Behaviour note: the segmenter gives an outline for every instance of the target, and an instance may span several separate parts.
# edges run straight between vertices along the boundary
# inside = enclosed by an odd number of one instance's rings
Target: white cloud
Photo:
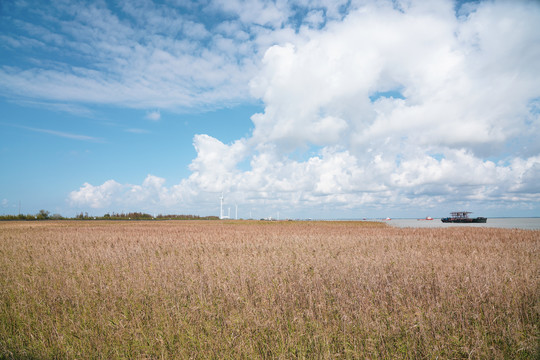
[[[216,0],[212,4],[219,9],[239,17],[240,21],[247,24],[255,24],[263,26],[270,26],[274,28],[279,28],[285,23],[290,15],[290,8],[286,1],[245,0]]]
[[[252,58],[256,57],[256,44],[251,39],[231,37],[231,42],[225,51],[222,46],[223,34],[209,32],[202,23],[189,20],[190,15],[183,15],[179,9],[156,5],[150,2],[124,3],[121,8],[112,8],[103,3],[85,4],[76,2],[51,4],[29,8],[22,3],[8,5],[19,8],[12,11],[39,17],[44,25],[38,28],[24,18],[13,20],[10,32],[2,35],[7,46],[18,52],[23,46],[31,55],[18,63],[0,67],[0,92],[7,97],[22,99],[38,99],[42,101],[87,104],[108,104],[138,108],[178,109],[222,106],[248,97],[247,83],[254,70]],[[35,57],[31,58],[32,50],[36,50]]]
[[[247,154],[247,148],[244,140],[239,140],[230,145],[227,145],[214,138],[207,135],[196,135],[194,139],[194,146],[198,154],[197,158],[193,160],[189,168],[193,172],[188,180],[188,184],[198,191],[215,192],[223,191],[224,186],[233,187],[240,171],[237,166],[242,162]]]
[[[304,20],[304,24],[305,23],[311,27],[319,28],[324,22],[325,20],[324,16],[324,12],[321,10],[311,10],[306,16]]]
[[[283,3],[253,2],[244,16],[223,26],[230,29],[254,22],[255,8],[265,12],[259,23],[265,26],[257,36],[257,46],[268,45],[255,76],[250,72],[250,93],[264,102],[264,112],[252,116],[254,128],[250,136],[228,144],[207,135],[197,135],[193,141],[198,157],[190,164],[191,176],[169,189],[160,181],[127,186],[134,195],[126,197],[131,203],[180,204],[190,209],[215,209],[218,194],[224,191],[229,200],[248,206],[287,207],[296,213],[318,213],[325,216],[350,211],[355,214],[364,209],[422,209],[428,207],[479,204],[484,207],[518,206],[539,208],[540,159],[537,141],[540,136],[540,118],[537,104],[540,94],[540,33],[535,30],[540,20],[540,6],[533,2],[487,1],[468,6],[467,11],[456,14],[451,1],[419,1],[353,2],[349,14],[341,21],[338,10],[333,14],[326,8],[327,23],[323,29],[300,27],[297,33],[281,27],[290,10],[279,8]],[[100,197],[100,191],[86,185],[71,197],[87,192],[80,205]],[[218,3],[224,10],[237,12],[246,2]],[[224,84],[221,72],[214,72],[208,84]],[[169,55],[160,54],[166,64]],[[118,196],[117,203],[125,202]]]
[[[160,111],[151,111],[146,114],[146,118],[153,121],[159,121],[161,119],[161,115]]]
[[[88,183],[84,183],[82,187],[77,191],[70,192],[69,198],[72,204],[72,205],[83,204],[95,208],[103,208],[110,205],[114,202],[118,201],[121,194],[126,186],[120,184],[113,180],[109,180],[98,186],[94,186]]]
[[[533,45],[540,39],[532,38],[532,26],[538,18],[538,11],[528,11],[517,4],[507,10],[506,5],[492,4],[495,20],[503,15],[521,23],[518,36],[505,36],[504,26],[499,32],[497,27],[485,20],[482,11],[489,6],[484,3],[470,18],[460,21],[454,17],[451,7],[447,12],[423,13],[425,9],[412,6],[406,14],[387,6],[370,6],[350,15],[341,23],[334,23],[324,31],[316,33],[307,43],[276,45],[267,51],[263,60],[264,70],[252,83],[252,93],[266,101],[265,113],[253,117],[256,128],[255,136],[290,143],[292,137],[300,146],[304,142],[316,143],[315,126],[308,126],[329,117],[347,121],[334,129],[349,129],[351,136],[348,141],[363,148],[368,147],[377,139],[388,137],[400,137],[405,133],[415,141],[426,145],[443,144],[452,147],[473,146],[479,151],[486,144],[503,142],[508,138],[523,131],[523,124],[516,123],[526,112],[527,101],[538,94],[538,83],[540,70],[533,59],[539,50]],[[386,91],[399,87],[406,100],[381,99],[375,105],[370,102],[369,95],[381,91]],[[331,143],[342,143],[342,136],[337,140],[331,131],[325,140]],[[490,48],[492,42],[501,43],[496,52]],[[464,33],[471,28],[477,29],[463,40]],[[473,49],[470,44],[470,37],[477,39]],[[521,62],[523,66],[517,67],[515,62]]]
[[[152,175],[148,175],[144,180],[141,185],[127,184],[120,184],[113,180],[109,180],[101,185],[96,186],[86,183],[80,188],[70,193],[68,199],[72,207],[83,207],[88,206],[95,209],[106,209],[110,208],[118,210],[118,207],[131,209],[133,211],[151,211],[157,208],[162,209],[174,206],[183,201],[188,195],[181,184],[168,188],[165,185],[165,179]]]

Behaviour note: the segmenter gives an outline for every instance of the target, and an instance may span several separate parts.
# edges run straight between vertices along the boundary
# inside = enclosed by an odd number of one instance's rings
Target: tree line
[[[181,215],[173,214],[160,214],[156,216],[141,212],[117,213],[113,212],[104,214],[103,216],[91,216],[86,212],[78,214],[74,217],[64,217],[59,214],[52,214],[46,210],[41,210],[36,214],[0,215],[0,221],[13,220],[23,220],[27,221],[46,220],[217,220],[220,218],[216,216]]]

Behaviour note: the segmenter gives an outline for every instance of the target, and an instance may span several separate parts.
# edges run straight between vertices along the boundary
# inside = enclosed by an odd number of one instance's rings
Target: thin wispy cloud
[[[19,126],[20,128],[31,131],[36,132],[43,133],[55,136],[74,140],[94,142],[103,142],[104,140],[100,138],[84,135],[69,133],[66,132],[47,129],[38,128],[23,126]]]
[[[151,132],[149,131],[144,129],[134,128],[130,128],[125,130],[127,132],[137,134],[147,134]]]
[[[13,101],[20,106],[36,108],[41,109],[46,109],[51,111],[60,112],[71,114],[76,116],[87,117],[92,117],[96,114],[88,107],[80,104],[72,103],[53,102],[39,101],[34,101],[26,99],[14,99]]]

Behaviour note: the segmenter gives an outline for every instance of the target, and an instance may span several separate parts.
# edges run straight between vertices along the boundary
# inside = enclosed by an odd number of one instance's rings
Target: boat
[[[486,223],[488,218],[482,217],[470,218],[469,215],[472,212],[463,211],[459,211],[457,212],[451,212],[451,216],[449,217],[443,218],[440,220],[444,223]]]
[[[421,220],[433,220],[433,218],[429,216],[425,217],[427,218],[421,219],[416,219],[420,221]]]

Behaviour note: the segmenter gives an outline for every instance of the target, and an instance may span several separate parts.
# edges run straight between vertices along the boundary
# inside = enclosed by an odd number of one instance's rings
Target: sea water
[[[439,219],[428,220],[408,219],[395,219],[383,221],[391,226],[400,227],[431,228],[440,228],[461,226],[464,227],[488,227],[525,229],[528,230],[540,230],[540,217],[536,217],[532,218],[488,218],[486,223],[444,223]]]

